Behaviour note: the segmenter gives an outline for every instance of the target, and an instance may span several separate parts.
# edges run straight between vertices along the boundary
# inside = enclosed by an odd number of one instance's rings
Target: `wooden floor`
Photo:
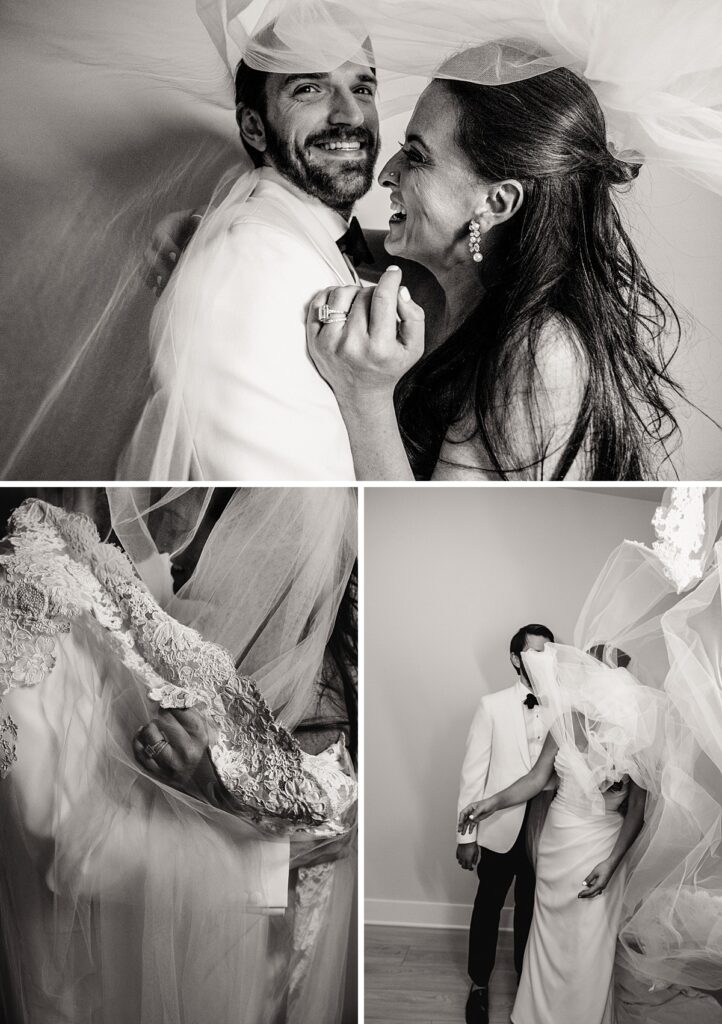
[[[365,958],[365,1021],[377,1024],[400,1024],[411,1021],[417,1024],[464,1024],[464,1009],[469,987],[466,967],[468,931],[459,929],[433,929],[370,925],[366,927]],[[511,932],[500,932],[496,964],[490,987],[490,1024],[508,1024],[516,987],[516,977],[513,966]]]

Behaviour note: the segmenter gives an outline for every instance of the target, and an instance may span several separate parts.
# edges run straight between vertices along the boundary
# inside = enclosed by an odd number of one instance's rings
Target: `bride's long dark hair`
[[[495,232],[503,233],[482,268],[484,292],[476,309],[450,338],[424,358],[399,382],[396,397],[400,426],[416,475],[430,477],[449,427],[467,422],[488,455],[489,469],[503,478],[515,474],[564,479],[577,458],[582,458],[585,479],[639,480],[654,474],[654,463],[667,456],[678,425],[668,402],[683,392],[667,370],[680,341],[680,321],[672,306],[651,281],[625,229],[610,190],[633,181],[640,167],[617,159],[607,150],[605,118],[590,87],[571,71],[561,68],[530,79],[492,87],[445,79],[443,83],[458,106],[457,141],[482,179],[519,179],[525,191],[521,209]],[[553,324],[565,327],[577,343],[584,392],[575,423],[561,450],[549,451],[539,410],[540,392],[537,359],[545,330]],[[524,402],[530,433],[522,450],[511,426],[510,408]]]

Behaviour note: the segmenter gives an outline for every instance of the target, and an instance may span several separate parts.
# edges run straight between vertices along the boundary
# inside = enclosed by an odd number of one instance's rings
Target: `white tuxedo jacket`
[[[335,243],[346,227],[341,216],[290,186],[274,171],[264,168],[239,177],[226,199],[203,220],[156,308],[151,327],[151,351],[154,392],[121,467],[121,479],[282,480],[354,480],[354,469],[347,432],[331,388],[319,375],[307,351],[305,326],[308,306],[316,292],[330,286],[360,283]]]
[[[518,686],[515,685],[482,697],[470,727],[461,775],[457,814],[468,804],[499,792],[528,772],[531,767],[523,705]],[[479,845],[498,853],[508,852],[518,837],[524,818],[525,808],[524,804],[501,810],[480,822],[475,830],[462,836],[457,832],[457,842],[462,843],[476,841]]]

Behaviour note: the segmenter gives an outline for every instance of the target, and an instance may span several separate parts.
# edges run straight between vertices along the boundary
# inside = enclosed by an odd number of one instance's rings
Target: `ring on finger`
[[[338,309],[331,308],[327,303],[318,308],[317,317],[319,322],[323,324],[336,323],[343,323],[348,319],[348,315],[347,311]]]
[[[167,745],[168,747],[168,739],[162,738],[153,744],[145,744],[143,748],[145,755],[149,758],[156,758]]]

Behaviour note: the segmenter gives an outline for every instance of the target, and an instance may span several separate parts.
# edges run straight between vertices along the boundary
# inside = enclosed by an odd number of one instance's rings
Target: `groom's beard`
[[[268,122],[265,126],[266,131],[267,153],[271,158],[276,169],[301,190],[317,198],[331,208],[343,211],[347,210],[370,190],[373,180],[375,163],[379,148],[379,137],[374,135],[366,128],[329,130],[307,137],[304,149],[296,144],[290,146],[286,139],[279,136]],[[306,151],[307,147],[334,141],[359,141],[363,146],[364,159],[340,162],[337,171],[331,171],[315,163]]]

